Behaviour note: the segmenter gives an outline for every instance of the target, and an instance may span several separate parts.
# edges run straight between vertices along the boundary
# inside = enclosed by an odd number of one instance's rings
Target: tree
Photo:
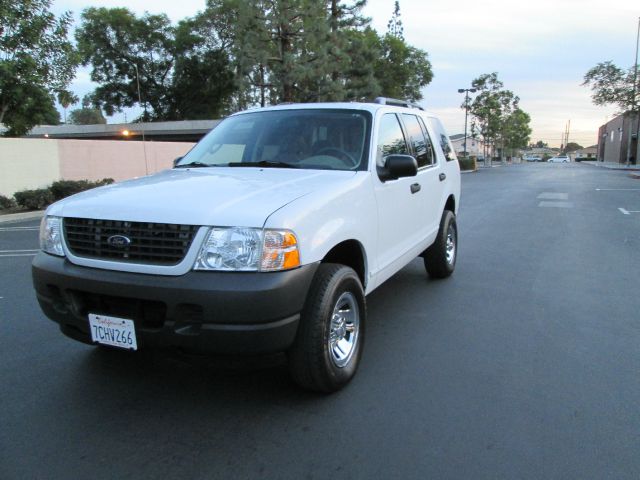
[[[568,142],[566,146],[565,147],[565,151],[567,152],[571,152],[585,148],[583,146],[575,142]]]
[[[68,107],[78,102],[79,98],[71,92],[67,91],[63,91],[58,94],[58,101],[63,108],[64,114],[64,118],[63,122],[67,124],[67,115],[66,115]]]
[[[397,0],[395,2],[393,14],[387,25],[388,29],[388,34],[399,39],[404,40],[404,32],[402,20],[400,18],[400,8],[399,1]]]
[[[126,8],[87,8],[82,15],[82,26],[75,32],[83,63],[92,65],[91,79],[99,84],[92,97],[95,108],[102,108],[109,115],[124,108],[139,104],[144,110],[141,121],[161,120],[215,118],[225,111],[229,97],[234,88],[233,77],[228,56],[220,39],[221,23],[200,15],[184,20],[174,27],[166,15],[152,15],[148,13],[138,17]]]
[[[380,55],[375,64],[375,76],[381,86],[383,96],[417,101],[422,99],[421,89],[429,84],[433,78],[431,66],[426,52],[417,48],[409,46],[402,38],[387,34],[380,41]]]
[[[54,106],[54,97],[67,91],[68,86],[74,75],[77,61],[73,47],[67,37],[69,27],[71,23],[71,14],[67,12],[57,18],[49,10],[51,0],[12,1],[0,0],[0,17],[3,21],[0,25],[0,122],[9,127],[5,135],[15,136],[24,134],[36,124],[59,124],[59,116]]]
[[[83,108],[72,110],[69,116],[69,123],[77,125],[83,125],[106,124],[106,120],[102,113],[99,109],[87,107],[83,107]]]
[[[540,140],[536,142],[534,146],[537,148],[547,148],[548,146],[549,145],[541,140]]]
[[[589,86],[592,91],[592,100],[595,105],[607,105],[612,104],[618,106],[621,112],[630,111],[637,111],[640,106],[640,75],[634,72],[634,66],[626,71],[615,65],[610,61],[606,61],[596,65],[585,74],[584,79],[583,86]],[[634,89],[634,79],[637,84]]]
[[[99,84],[92,96],[95,107],[104,109],[107,115],[112,115],[126,107],[132,107],[139,103],[138,86],[139,81],[144,112],[142,119],[146,121],[153,119],[167,119],[166,111],[170,100],[168,95],[171,84],[171,71],[174,60],[173,28],[167,16],[146,14],[139,18],[126,8],[96,8],[92,7],[84,10],[82,14],[82,26],[75,32],[83,65],[92,65],[91,80]]]
[[[506,118],[505,126],[503,131],[504,137],[504,147],[510,151],[510,155],[513,156],[516,150],[527,146],[530,140],[530,135],[532,131],[529,125],[530,123],[530,116],[518,107]]]
[[[484,74],[472,81],[472,87],[477,89],[478,93],[474,99],[469,99],[469,104],[463,103],[462,108],[468,108],[473,117],[472,124],[472,133],[477,133],[481,136],[485,146],[489,146],[498,151],[503,158],[506,154],[506,150],[523,147],[527,145],[531,131],[529,127],[530,117],[519,108],[519,97],[509,90],[504,89],[503,83],[498,78],[497,72],[495,72],[490,74]]]

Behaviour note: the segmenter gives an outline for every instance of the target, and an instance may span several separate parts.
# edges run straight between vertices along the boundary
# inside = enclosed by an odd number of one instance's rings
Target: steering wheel
[[[347,166],[352,167],[356,167],[359,163],[352,155],[345,151],[341,149],[334,147],[324,147],[313,154],[316,155],[320,155],[327,154],[343,161]]]

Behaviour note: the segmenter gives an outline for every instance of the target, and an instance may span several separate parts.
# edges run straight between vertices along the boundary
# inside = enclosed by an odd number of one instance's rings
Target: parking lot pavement
[[[640,268],[640,225],[638,181],[621,172],[576,165],[531,164],[484,170],[465,176],[458,224],[460,247],[456,272],[448,281],[429,280],[418,258],[369,296],[366,345],[360,371],[348,388],[330,397],[300,392],[289,379],[283,357],[241,359],[185,356],[178,353],[108,351],[70,341],[39,310],[31,286],[29,255],[0,257],[0,479],[134,478],[219,479],[244,478],[399,478],[640,479],[640,375],[638,272]],[[0,231],[1,250],[37,249],[36,220],[12,224],[13,230]]]

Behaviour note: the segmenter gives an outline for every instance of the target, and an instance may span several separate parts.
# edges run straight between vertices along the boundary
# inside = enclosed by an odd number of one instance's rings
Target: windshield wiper
[[[227,165],[230,167],[256,167],[279,168],[301,168],[297,165],[293,164],[284,162],[276,161],[269,161],[264,160],[256,162],[231,162]]]
[[[203,162],[195,161],[194,162],[183,164],[177,165],[173,168],[192,168],[211,167],[216,165],[214,165],[208,164]]]

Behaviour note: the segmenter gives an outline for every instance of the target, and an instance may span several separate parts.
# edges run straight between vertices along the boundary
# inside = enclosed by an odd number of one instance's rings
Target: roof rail
[[[400,100],[391,98],[383,97],[377,97],[373,103],[385,105],[398,106],[410,108],[414,108],[419,109],[424,111],[424,108],[416,103],[411,102],[406,100]]]

